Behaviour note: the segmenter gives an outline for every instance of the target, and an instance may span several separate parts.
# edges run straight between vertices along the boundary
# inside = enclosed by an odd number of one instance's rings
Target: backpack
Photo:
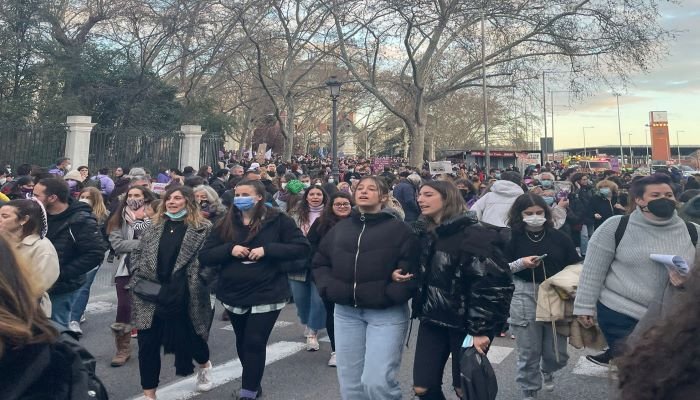
[[[630,218],[630,215],[624,215],[620,220],[619,224],[615,232],[615,250],[618,246],[623,237]],[[692,242],[693,246],[696,247],[698,242],[698,232],[694,224],[686,221],[685,223]]]
[[[62,347],[63,351],[71,353],[75,356],[70,367],[73,380],[71,387],[71,399],[80,400],[85,399],[108,400],[107,390],[102,382],[95,374],[96,360],[87,350],[78,343],[77,338],[74,333],[54,323],[54,325],[60,332],[56,345]]]

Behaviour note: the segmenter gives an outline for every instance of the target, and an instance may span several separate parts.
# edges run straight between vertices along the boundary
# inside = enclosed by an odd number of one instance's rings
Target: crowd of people
[[[694,340],[699,330],[697,300],[700,289],[698,238],[700,214],[700,177],[683,178],[662,169],[648,176],[607,172],[597,175],[552,164],[485,170],[476,165],[458,164],[450,172],[432,176],[426,166],[414,169],[398,158],[378,168],[368,159],[341,159],[339,176],[332,176],[329,161],[302,155],[291,162],[228,159],[220,164],[149,171],[139,167],[102,168],[93,176],[86,165],[73,169],[69,158],[61,158],[49,169],[23,163],[15,173],[0,169],[0,371],[6,371],[16,363],[35,370],[21,379],[11,374],[0,374],[0,382],[11,399],[33,398],[26,393],[56,393],[55,399],[71,398],[70,377],[54,372],[62,368],[39,357],[67,350],[58,337],[65,330],[79,337],[91,286],[99,268],[110,268],[117,297],[112,368],[127,365],[132,357],[132,340],[138,340],[138,367],[144,400],[156,400],[161,366],[161,349],[175,355],[176,375],[196,374],[196,390],[212,390],[212,367],[208,342],[215,307],[212,295],[223,305],[218,317],[231,322],[242,370],[241,386],[236,395],[242,400],[260,398],[268,340],[282,309],[294,301],[308,351],[320,352],[319,335],[325,329],[332,345],[326,364],[335,367],[343,400],[399,400],[403,393],[397,377],[412,318],[419,321],[413,366],[413,390],[418,400],[446,399],[442,389],[443,371],[451,356],[452,386],[457,397],[465,398],[459,360],[466,343],[485,356],[495,337],[512,335],[517,351],[517,383],[525,400],[536,399],[540,391],[552,391],[568,359],[567,347],[581,332],[588,347],[602,350],[586,358],[618,374],[621,399],[687,399],[700,391],[696,361],[700,348]],[[688,268],[679,272],[651,255],[675,256]],[[563,280],[575,289],[575,297],[546,289]],[[554,303],[569,302],[566,317],[553,318]]]

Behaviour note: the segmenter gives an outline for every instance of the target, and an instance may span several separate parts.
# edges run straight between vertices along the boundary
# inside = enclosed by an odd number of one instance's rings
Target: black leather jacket
[[[501,251],[505,239],[498,229],[479,226],[473,213],[467,213],[446,221],[431,231],[426,228],[426,224],[421,219],[413,225],[415,232],[419,235],[421,246],[420,270],[419,277],[421,284],[413,303],[414,316],[422,321],[442,326],[466,331],[475,336],[490,335],[496,334],[506,321],[514,288],[508,264]]]

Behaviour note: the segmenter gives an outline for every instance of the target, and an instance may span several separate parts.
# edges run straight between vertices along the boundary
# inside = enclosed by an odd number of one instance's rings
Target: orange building
[[[651,144],[652,156],[652,161],[666,161],[671,160],[670,140],[669,135],[667,111],[653,111],[649,113],[650,119],[649,124]]]

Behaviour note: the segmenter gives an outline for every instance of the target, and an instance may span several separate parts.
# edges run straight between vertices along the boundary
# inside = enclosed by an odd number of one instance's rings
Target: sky
[[[680,31],[675,42],[668,43],[670,55],[647,72],[634,75],[628,88],[620,97],[620,119],[622,128],[623,144],[644,145],[650,111],[668,111],[670,141],[672,146],[677,145],[676,132],[682,145],[700,145],[700,50],[700,0],[681,0],[679,5],[664,6],[662,22],[666,28]],[[554,101],[555,149],[583,146],[582,127],[594,127],[585,129],[587,146],[619,145],[618,123],[616,100],[609,89],[597,93],[577,103],[569,103],[567,93],[555,93]],[[548,111],[548,125],[551,117]]]

